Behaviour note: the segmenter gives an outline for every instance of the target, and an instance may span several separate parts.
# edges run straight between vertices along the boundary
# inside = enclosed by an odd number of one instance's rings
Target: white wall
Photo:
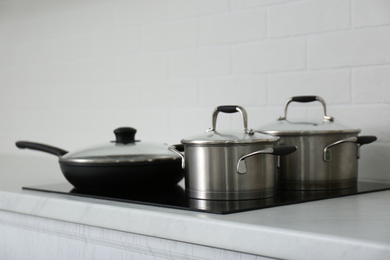
[[[254,128],[272,122],[282,113],[285,100],[291,96],[313,94],[321,96],[327,101],[329,114],[334,116],[337,122],[362,129],[363,134],[377,135],[379,140],[374,144],[363,147],[361,163],[361,176],[376,179],[389,179],[390,155],[390,1],[386,0],[140,0],[90,0],[51,1],[45,0],[0,0],[0,153],[29,153],[15,148],[14,141],[21,139],[44,142],[70,150],[114,139],[112,130],[119,126],[132,126],[138,129],[137,139],[176,143],[184,137],[201,132],[210,126],[212,108],[222,104],[240,104],[248,110],[250,127]],[[238,115],[222,116],[218,124],[222,127],[241,128],[241,120]],[[319,110],[319,104],[310,104],[308,109],[301,105],[291,106],[292,114],[303,115]]]

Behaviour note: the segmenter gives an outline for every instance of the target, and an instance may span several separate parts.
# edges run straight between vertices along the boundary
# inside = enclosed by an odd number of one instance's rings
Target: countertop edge
[[[220,216],[203,213],[195,213],[172,209],[160,208],[156,211],[155,207],[117,202],[114,203],[96,199],[69,197],[57,194],[36,193],[32,191],[23,191],[19,193],[7,191],[0,191],[0,209],[6,211],[69,222],[126,232],[201,245],[208,246],[269,257],[296,259],[311,259],[316,253],[328,258],[344,256],[348,259],[358,259],[363,255],[367,257],[376,257],[390,255],[390,244],[382,244],[369,241],[331,236],[324,234],[305,232],[265,226],[258,226],[249,224],[233,222]],[[279,245],[288,245],[281,250]],[[331,252],[323,248],[332,248]],[[321,247],[313,247],[313,245],[321,245]]]

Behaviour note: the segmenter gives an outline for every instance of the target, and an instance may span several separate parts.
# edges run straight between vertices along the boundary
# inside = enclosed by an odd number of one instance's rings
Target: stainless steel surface
[[[323,156],[324,147],[343,139],[350,138],[350,134],[322,134],[324,135],[287,136],[283,136],[280,142],[284,145],[297,145],[298,151],[286,157],[280,157],[280,181],[282,189],[307,190],[316,190],[333,189],[348,188],[356,186],[358,174],[358,167],[357,154],[358,146],[354,143],[346,142],[332,148],[332,160],[328,161],[323,160]]]
[[[185,146],[185,163],[186,167],[185,176],[185,181],[186,191],[190,197],[201,199],[230,200],[252,199],[269,197],[275,195],[277,186],[276,163],[276,156],[265,154],[251,157],[246,159],[246,174],[237,174],[237,164],[239,159],[244,155],[265,149],[273,146],[275,144],[269,144],[243,145],[223,145],[219,146],[215,145],[210,146],[188,145]]]
[[[327,162],[331,161],[332,159],[332,154],[330,148],[334,147],[334,146],[349,142],[352,143],[356,143],[358,139],[357,137],[348,137],[350,138],[342,139],[330,144],[325,147],[323,153],[323,160]],[[358,148],[357,151],[356,156],[359,160],[359,146],[356,147]]]
[[[267,148],[262,150],[253,152],[242,156],[239,159],[236,167],[237,171],[237,173],[241,174],[245,174],[247,170],[246,169],[246,165],[245,160],[250,157],[253,156],[263,154],[272,154],[274,150],[271,148]]]

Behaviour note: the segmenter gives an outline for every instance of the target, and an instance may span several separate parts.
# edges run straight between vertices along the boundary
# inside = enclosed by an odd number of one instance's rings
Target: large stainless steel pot
[[[200,199],[225,200],[232,200],[255,199],[275,196],[277,187],[276,160],[275,155],[283,155],[288,154],[296,150],[296,146],[280,147],[275,147],[280,137],[278,137],[256,133],[247,127],[247,114],[244,108],[237,106],[219,106],[213,111],[212,127],[204,134],[181,140],[182,145],[173,145],[169,149],[182,157],[182,167],[185,168],[185,180],[186,192],[189,197]],[[240,112],[243,117],[244,123],[244,130],[238,131],[217,131],[216,126],[217,116],[219,112],[230,113]],[[178,150],[185,150],[184,154]]]
[[[281,166],[280,181],[282,189],[303,190],[315,190],[338,189],[356,187],[358,176],[358,166],[359,150],[362,145],[370,143],[376,140],[376,136],[358,136],[360,129],[354,129],[335,123],[333,117],[327,115],[325,102],[321,97],[315,96],[299,96],[288,99],[285,106],[284,116],[279,118],[276,124],[261,127],[256,131],[263,133],[281,137],[280,142],[281,145],[297,145],[298,151],[290,156],[281,158]],[[324,113],[324,117],[320,121],[308,119],[301,121],[287,120],[287,113],[288,105],[292,102],[312,102],[317,101],[323,105]]]

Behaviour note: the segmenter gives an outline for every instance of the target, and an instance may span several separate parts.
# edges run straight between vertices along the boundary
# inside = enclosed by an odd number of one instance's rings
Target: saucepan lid
[[[114,130],[116,140],[67,153],[60,157],[60,161],[64,162],[87,163],[108,163],[112,164],[125,163],[144,163],[169,162],[173,160],[180,160],[179,156],[175,155],[168,151],[168,145],[164,144],[135,140],[136,129],[129,127],[122,127]]]
[[[231,105],[227,106],[219,106],[216,108],[214,110],[212,118],[212,127],[208,129],[205,133],[191,137],[180,140],[184,144],[211,145],[236,144],[251,144],[258,143],[277,142],[279,139],[279,137],[269,135],[260,133],[257,133],[251,129],[248,128],[247,119],[247,112],[243,107],[235,105]],[[228,113],[234,113],[238,112],[242,114],[244,125],[244,130],[229,130],[217,131],[216,128],[217,117],[219,112]]]
[[[317,96],[296,96],[292,97],[286,101],[284,112],[284,116],[279,117],[276,123],[271,124],[260,127],[256,130],[257,132],[280,136],[287,135],[301,135],[324,134],[351,133],[359,133],[360,129],[352,128],[335,122],[335,118],[327,115],[327,110],[325,101],[321,97]],[[324,113],[323,118],[317,119],[313,118],[295,119],[287,119],[287,115],[288,105],[292,102],[296,102],[303,103],[312,102],[317,101],[323,105]]]

